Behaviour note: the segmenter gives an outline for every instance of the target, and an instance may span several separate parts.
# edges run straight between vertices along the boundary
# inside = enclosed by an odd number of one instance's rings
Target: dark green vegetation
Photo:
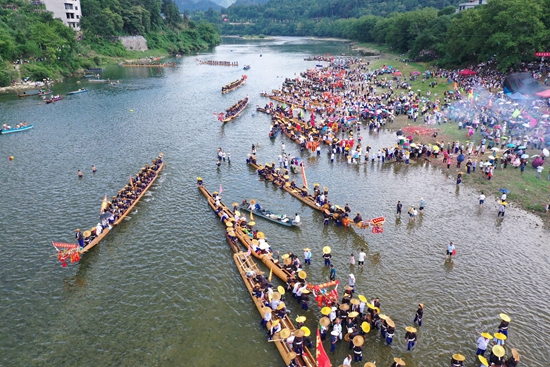
[[[9,85],[12,79],[17,79],[19,74],[14,66],[14,61],[21,59],[28,60],[20,68],[20,76],[38,80],[69,75],[76,71],[97,66],[106,61],[106,57],[133,58],[137,56],[136,52],[129,52],[117,41],[116,36],[133,35],[142,35],[147,39],[150,52],[141,55],[182,53],[214,46],[220,42],[220,37],[214,26],[205,22],[197,23],[181,16],[173,0],[139,0],[131,2],[127,0],[81,0],[83,14],[80,35],[57,19],[53,19],[52,14],[46,11],[44,5],[32,5],[21,0],[0,0],[0,87]],[[161,12],[165,14],[165,19],[161,16]]]
[[[489,0],[488,4],[458,13],[452,5],[465,1],[427,0],[382,1],[366,0],[304,0],[299,2],[290,0],[270,0],[267,4],[249,6],[237,5],[221,11],[228,19],[224,23],[220,14],[212,11],[197,13],[197,19],[206,19],[222,24],[222,34],[239,35],[253,34],[310,36],[347,38],[361,42],[375,42],[388,45],[393,51],[404,54],[408,53],[410,58],[427,61],[437,59],[441,66],[457,66],[472,62],[483,62],[495,57],[501,69],[516,66],[521,62],[532,60],[535,51],[546,51],[550,41],[550,0]]]

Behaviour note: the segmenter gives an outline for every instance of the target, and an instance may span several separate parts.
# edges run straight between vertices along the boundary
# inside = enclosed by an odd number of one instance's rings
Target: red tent
[[[464,69],[459,72],[459,75],[466,76],[476,75],[477,73],[469,69]]]
[[[544,98],[550,98],[550,89],[537,93],[536,94],[536,95],[541,97]]]

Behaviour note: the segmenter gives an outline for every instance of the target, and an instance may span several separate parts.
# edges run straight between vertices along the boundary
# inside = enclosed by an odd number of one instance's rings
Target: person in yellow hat
[[[332,256],[330,252],[324,252],[322,256],[324,260],[325,266],[330,267],[331,263],[331,258]]]
[[[453,354],[451,360],[451,367],[463,367],[464,365],[465,356],[462,355],[458,353],[457,354]]]
[[[506,366],[509,367],[515,367],[517,366],[520,359],[520,356],[518,352],[515,348],[513,348],[511,349],[512,355],[506,362]]]
[[[271,323],[271,326],[267,333],[268,337],[268,340],[272,340],[275,333],[280,332],[282,328],[281,329],[281,324],[279,318]]]
[[[489,342],[491,338],[491,335],[485,332],[483,334],[482,332],[480,336],[477,340],[477,344],[478,350],[477,348],[476,356],[479,355],[484,356],[485,353]]]
[[[409,350],[409,351],[413,348],[414,348],[418,338],[416,333],[417,329],[413,327],[407,327],[406,330],[405,339],[407,342],[407,350]]]
[[[418,308],[416,312],[415,318],[413,322],[416,322],[420,328],[422,326],[422,322],[424,307],[423,309],[424,305],[422,303],[418,303]]]
[[[498,328],[498,332],[503,334],[506,336],[508,336],[508,332],[509,322],[511,321],[510,317],[503,313],[499,315],[500,316],[502,320]]]

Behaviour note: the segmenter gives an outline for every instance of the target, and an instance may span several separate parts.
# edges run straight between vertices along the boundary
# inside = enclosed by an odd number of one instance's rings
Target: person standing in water
[[[452,241],[447,245],[446,260],[451,260],[452,262],[452,256],[456,254],[456,250],[455,246]]]

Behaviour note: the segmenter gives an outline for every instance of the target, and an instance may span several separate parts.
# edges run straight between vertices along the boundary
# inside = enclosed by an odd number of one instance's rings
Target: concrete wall
[[[119,37],[120,40],[127,50],[147,51],[148,50],[147,43],[146,39],[142,36],[128,36],[126,37]]]

